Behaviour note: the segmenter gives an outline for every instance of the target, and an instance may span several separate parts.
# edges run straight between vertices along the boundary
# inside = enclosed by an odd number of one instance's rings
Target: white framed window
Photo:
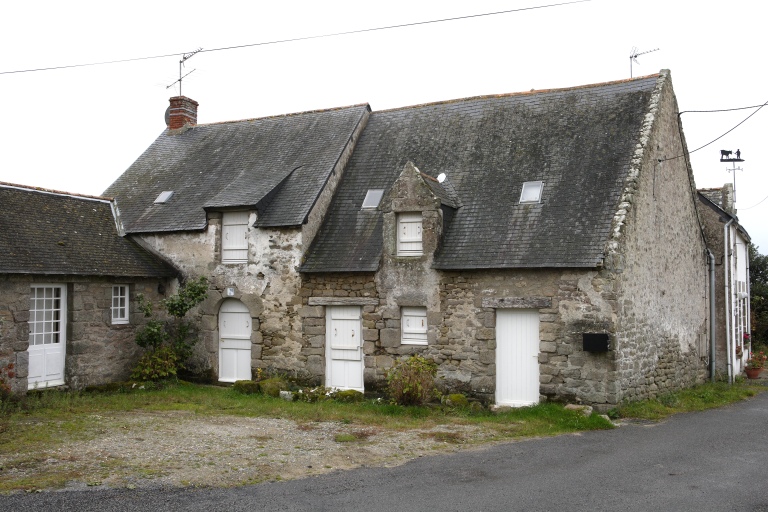
[[[129,324],[129,289],[128,285],[114,285],[112,288],[112,297],[111,314],[112,324]]]
[[[29,346],[60,344],[65,340],[66,328],[66,289],[64,285],[33,285],[31,289],[29,331]]]
[[[383,196],[384,190],[382,189],[369,189],[366,194],[361,209],[376,209],[378,206]]]
[[[543,181],[532,181],[523,183],[522,191],[520,198],[520,203],[536,203],[540,202],[542,193],[543,185]]]
[[[422,229],[422,212],[415,212],[411,213],[399,213],[397,225],[398,230],[397,241],[397,254],[400,256],[419,256],[423,255]]]
[[[401,311],[401,321],[402,331],[401,344],[423,345],[427,345],[427,322],[426,307],[403,307]]]
[[[222,216],[222,263],[247,263],[248,259],[248,229],[249,213],[246,211],[235,211],[231,212],[224,212]]]

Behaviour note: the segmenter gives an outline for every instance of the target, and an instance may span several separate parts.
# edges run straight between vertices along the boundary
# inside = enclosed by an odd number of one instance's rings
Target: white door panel
[[[539,315],[538,310],[512,309],[497,309],[496,314],[496,405],[521,406],[532,405],[539,402]]]
[[[248,380],[252,379],[251,366],[251,343],[252,319],[247,307],[241,301],[230,299],[224,302],[219,311],[219,382],[234,382],[240,380]]]
[[[30,298],[28,387],[32,389],[63,385],[66,350],[67,292],[66,285],[56,284],[40,284],[32,287]]]
[[[363,375],[363,368],[364,364],[362,350],[361,319],[361,308],[357,306],[328,306],[326,314],[326,387],[342,389],[353,389],[364,392]]]

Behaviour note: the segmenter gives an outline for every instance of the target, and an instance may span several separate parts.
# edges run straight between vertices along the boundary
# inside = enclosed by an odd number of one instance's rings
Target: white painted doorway
[[[223,302],[219,311],[219,382],[234,382],[240,380],[251,380],[252,376],[251,369],[251,342],[252,318],[246,305],[235,299],[228,299]]]
[[[364,364],[362,352],[361,306],[326,306],[326,387],[341,389],[351,389],[364,392],[363,378],[363,370]]]
[[[32,389],[63,385],[66,349],[67,299],[67,285],[53,284],[51,285],[36,285],[31,287],[29,315],[29,345],[28,388]]]
[[[496,385],[495,398],[496,404],[516,407],[537,404],[539,400],[539,314],[538,310],[518,309],[496,309]]]

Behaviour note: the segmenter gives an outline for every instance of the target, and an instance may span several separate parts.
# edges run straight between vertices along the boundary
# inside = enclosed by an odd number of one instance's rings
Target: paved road
[[[51,492],[0,497],[0,510],[40,512],[50,510],[69,510],[106,512],[135,510],[188,511],[378,511],[636,511],[768,511],[768,392],[751,400],[719,410],[677,416],[659,425],[630,425],[607,432],[596,432],[500,445],[466,453],[422,458],[396,468],[366,468],[292,481],[232,489],[198,490],[99,490]]]

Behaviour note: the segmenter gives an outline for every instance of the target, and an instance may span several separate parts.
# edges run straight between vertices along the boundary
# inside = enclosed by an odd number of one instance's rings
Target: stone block
[[[401,341],[401,334],[399,329],[382,329],[380,332],[380,346],[383,348],[390,348],[399,346]]]
[[[540,342],[540,351],[546,353],[556,353],[557,349],[557,343],[553,341],[544,341]]]
[[[28,378],[29,352],[23,351],[25,352],[16,352],[15,363],[16,377],[19,379]]]
[[[490,340],[495,339],[495,329],[485,327],[481,327],[476,330],[475,334],[475,338],[479,340]]]
[[[325,336],[323,335],[316,335],[318,336],[313,336],[308,339],[310,347],[314,348],[318,348],[326,346],[325,345]]]
[[[366,341],[378,341],[379,337],[379,330],[377,329],[372,329],[364,328],[363,331],[363,340]]]
[[[304,326],[303,331],[304,335],[312,336],[315,335],[325,335],[326,330],[325,326]]]

